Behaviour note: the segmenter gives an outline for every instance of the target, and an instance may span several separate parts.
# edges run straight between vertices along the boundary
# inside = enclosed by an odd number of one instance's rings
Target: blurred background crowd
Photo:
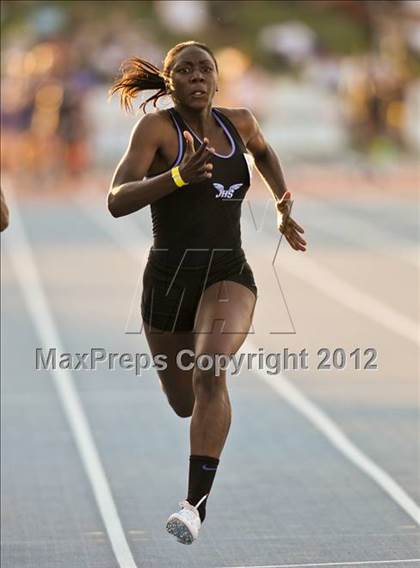
[[[126,146],[131,128],[141,115],[127,115],[120,108],[118,98],[108,99],[108,92],[123,60],[135,54],[161,67],[166,51],[178,42],[193,39],[207,43],[214,51],[220,66],[220,89],[215,104],[222,106],[246,106],[253,110],[269,140],[287,165],[317,164],[324,168],[338,164],[355,163],[378,167],[388,164],[414,164],[420,149],[420,2],[412,0],[388,1],[377,0],[223,1],[192,0],[162,1],[6,1],[2,1],[2,87],[1,108],[2,130],[2,171],[20,178],[23,186],[29,178],[39,193],[55,187],[58,192],[73,187],[76,180],[94,172],[104,172],[106,176],[114,169]],[[160,107],[172,104],[161,99]]]

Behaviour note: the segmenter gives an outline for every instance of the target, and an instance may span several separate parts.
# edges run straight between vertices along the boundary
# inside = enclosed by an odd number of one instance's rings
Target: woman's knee
[[[218,358],[217,354],[202,354],[196,357],[196,362],[193,374],[193,386],[196,398],[199,397],[204,397],[211,398],[215,396],[219,396],[226,391],[226,382],[225,377],[226,373],[224,365],[217,362]]]
[[[169,404],[176,414],[180,417],[184,418],[191,417],[192,415],[194,404],[194,396],[191,388],[191,393],[185,393],[183,396],[179,393],[172,393],[163,388],[167,398]]]
[[[194,399],[190,397],[182,398],[178,396],[172,396],[165,391],[167,398],[169,404],[176,414],[180,417],[184,418],[191,417],[192,415],[194,404]]]
[[[177,369],[169,367],[167,371],[159,372],[159,376],[161,388],[164,393],[165,394],[169,404],[178,416],[183,417],[191,417],[194,405],[194,395],[192,383],[192,371],[183,371],[181,372]]]
[[[173,409],[177,415],[178,416],[182,418],[187,418],[192,416],[193,410],[193,405],[185,405],[184,403],[178,404],[180,403],[171,403],[170,401],[170,404]]]

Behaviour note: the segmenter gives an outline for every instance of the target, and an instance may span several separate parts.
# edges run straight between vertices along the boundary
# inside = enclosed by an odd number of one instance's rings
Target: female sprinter
[[[111,94],[120,91],[122,105],[129,110],[136,94],[144,90],[157,90],[140,108],[164,95],[170,95],[174,104],[172,108],[146,114],[134,127],[127,150],[116,169],[108,196],[108,209],[115,218],[128,215],[150,205],[153,225],[153,241],[144,273],[141,311],[145,332],[152,355],[166,354],[167,368],[158,372],[162,387],[172,408],[181,417],[191,417],[188,496],[180,504],[181,510],[169,517],[166,528],[181,543],[190,544],[196,539],[206,513],[206,505],[231,422],[231,410],[226,381],[226,372],[216,373],[209,357],[234,355],[241,346],[251,325],[257,294],[253,274],[241,246],[240,222],[241,204],[250,185],[250,169],[252,159],[266,181],[277,203],[278,227],[294,250],[305,251],[306,243],[300,234],[305,231],[290,217],[291,197],[286,188],[278,158],[265,139],[253,114],[245,108],[218,108],[211,106],[218,87],[218,66],[212,51],[202,43],[188,41],[177,45],[167,53],[162,70],[139,58],[128,59],[122,66],[122,75],[111,88]],[[179,363],[177,354],[185,348],[196,355]],[[193,369],[186,371],[183,367],[192,360]],[[205,364],[197,364],[203,354],[207,356]]]

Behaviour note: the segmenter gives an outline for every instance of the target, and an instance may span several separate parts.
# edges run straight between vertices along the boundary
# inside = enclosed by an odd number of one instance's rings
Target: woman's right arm
[[[0,187],[0,231],[4,230],[8,227],[9,223],[9,211],[2,191]]]
[[[171,171],[155,176],[151,179],[143,179],[152,163],[156,152],[161,145],[162,127],[161,118],[157,115],[145,115],[139,123],[134,128],[127,151],[118,165],[111,184],[111,188],[108,195],[108,209],[114,217],[121,217],[139,210],[153,202],[179,189],[172,178]],[[195,153],[192,135],[185,130],[184,135],[184,142],[186,146],[183,158],[179,166],[179,172],[186,183],[200,182],[212,177],[212,170],[213,166],[209,161],[209,152],[214,153],[214,148],[208,148],[209,141],[205,137],[199,149]]]
[[[125,153],[117,167],[113,177],[108,195],[108,208],[113,217],[121,217],[139,210],[156,200],[161,198],[177,189],[169,171],[149,179],[143,179],[150,167],[160,144],[162,129],[162,119],[154,114],[146,114],[135,126],[131,135],[128,147]]]

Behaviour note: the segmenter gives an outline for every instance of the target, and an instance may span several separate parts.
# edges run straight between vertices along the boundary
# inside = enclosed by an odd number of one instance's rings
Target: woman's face
[[[174,102],[197,109],[203,108],[210,106],[216,90],[218,76],[215,64],[211,56],[204,49],[193,46],[184,49],[175,57],[170,71],[168,85]]]

